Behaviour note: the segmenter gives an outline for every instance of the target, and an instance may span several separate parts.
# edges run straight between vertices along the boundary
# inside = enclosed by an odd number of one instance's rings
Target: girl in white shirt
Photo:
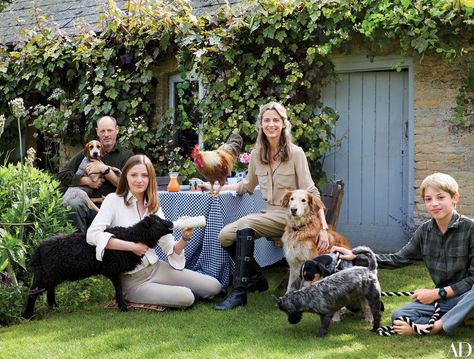
[[[185,269],[184,247],[192,234],[192,229],[187,228],[182,230],[182,237],[179,241],[175,241],[173,235],[169,234],[160,238],[159,245],[168,256],[168,262],[159,260],[154,248],[149,248],[145,244],[125,241],[107,232],[108,227],[122,226],[126,227],[134,225],[146,216],[155,213],[164,218],[162,210],[159,205],[155,171],[153,165],[148,157],[144,155],[134,155],[125,163],[116,192],[108,195],[104,200],[99,211],[87,232],[87,243],[96,246],[96,254],[97,260],[102,260],[105,249],[130,251],[139,256],[143,256],[142,261],[133,271],[123,274],[121,279],[125,299],[130,302],[150,304],[158,304],[171,307],[188,307],[194,303],[196,295],[202,298],[211,298],[221,291],[221,285],[216,278]]]

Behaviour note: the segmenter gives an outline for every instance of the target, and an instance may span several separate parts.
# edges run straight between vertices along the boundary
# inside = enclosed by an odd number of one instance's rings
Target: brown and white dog
[[[89,176],[92,181],[96,182],[102,177],[102,173],[95,173],[87,174],[86,167],[91,161],[101,161],[102,158],[105,152],[101,143],[95,139],[86,143],[83,150],[85,156],[78,168],[75,174],[82,176]],[[86,186],[77,186],[73,187],[69,187],[63,197],[63,205],[69,205],[74,198],[82,198],[87,204],[89,208],[98,212],[99,209],[90,197],[93,191],[93,188]]]
[[[287,224],[282,239],[285,257],[289,265],[289,277],[287,293],[292,289],[296,289],[300,276],[300,270],[301,266],[305,261],[325,253],[329,253],[332,246],[335,245],[351,249],[352,247],[347,239],[342,235],[334,231],[331,226],[328,231],[329,247],[325,250],[318,250],[319,234],[322,227],[318,214],[319,209],[324,208],[323,202],[316,196],[312,193],[305,190],[294,190],[286,193],[282,201],[282,206],[289,209]]]

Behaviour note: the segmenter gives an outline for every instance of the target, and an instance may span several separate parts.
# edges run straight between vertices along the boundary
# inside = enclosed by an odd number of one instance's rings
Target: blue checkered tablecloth
[[[182,216],[195,216],[204,215],[206,219],[206,227],[194,229],[192,238],[185,247],[186,268],[216,277],[225,289],[229,283],[229,278],[234,265],[228,254],[221,246],[218,239],[218,235],[223,226],[251,213],[257,213],[266,207],[266,202],[262,199],[261,192],[257,189],[253,195],[238,196],[233,192],[221,192],[218,197],[211,196],[207,193],[196,191],[167,192],[159,191],[160,204],[167,219],[173,221]],[[264,238],[255,241],[255,258],[259,265],[263,267],[273,264],[283,258],[283,251]],[[159,258],[166,261],[166,256],[158,246],[156,250]],[[181,238],[180,230],[174,230],[173,236],[177,239]]]

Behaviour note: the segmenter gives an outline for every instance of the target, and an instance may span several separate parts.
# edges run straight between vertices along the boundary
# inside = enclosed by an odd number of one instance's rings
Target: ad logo
[[[463,358],[470,357],[473,351],[472,348],[471,344],[466,342],[452,342],[450,346],[450,348],[448,352],[448,357]]]

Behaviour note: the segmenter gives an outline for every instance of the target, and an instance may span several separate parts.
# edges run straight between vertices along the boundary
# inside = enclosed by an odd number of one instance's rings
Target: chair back
[[[342,179],[339,179],[335,181],[331,181],[326,184],[321,192],[321,198],[326,208],[325,215],[327,223],[331,225],[336,228],[337,223],[342,202],[344,194],[344,183]]]

